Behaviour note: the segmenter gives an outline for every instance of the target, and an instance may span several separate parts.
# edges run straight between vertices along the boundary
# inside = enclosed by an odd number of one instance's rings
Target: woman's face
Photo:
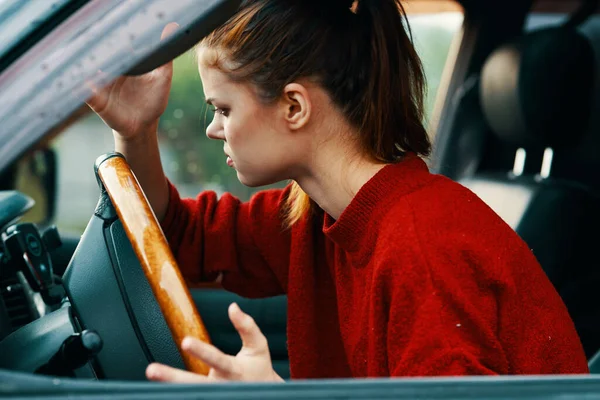
[[[294,135],[286,129],[284,110],[280,104],[266,105],[260,102],[254,90],[249,84],[234,82],[226,74],[215,68],[206,66],[200,63],[199,70],[207,103],[211,104],[215,112],[213,120],[208,127],[206,133],[209,138],[223,141],[223,161],[236,170],[238,178],[243,184],[252,187],[266,185],[290,178],[299,152],[295,151]]]

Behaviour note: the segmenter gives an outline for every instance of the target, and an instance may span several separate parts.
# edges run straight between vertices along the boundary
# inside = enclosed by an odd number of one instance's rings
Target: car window
[[[204,190],[213,190],[220,194],[229,192],[246,201],[255,191],[265,188],[249,188],[242,185],[233,170],[224,163],[222,143],[208,139],[205,135],[205,129],[213,116],[205,103],[201,84],[193,54],[189,52],[175,59],[173,85],[167,109],[160,121],[159,138],[161,157],[166,175],[177,187],[183,196],[190,197]],[[113,149],[112,132],[94,115],[88,115],[70,128],[54,141],[54,147],[58,154],[59,175],[58,179],[57,224],[61,231],[82,232],[90,217],[97,202],[99,193],[93,174],[93,164],[96,157]],[[408,1],[407,11],[415,45],[422,59],[429,85],[426,102],[427,120],[429,121],[453,39],[462,25],[462,10],[452,1],[437,1],[444,7],[415,10]],[[272,187],[284,187],[284,182]]]
[[[525,24],[525,31],[529,32],[544,28],[557,27],[567,22],[569,18],[569,14],[559,13],[546,13],[535,12],[528,14]],[[599,41],[600,35],[600,14],[595,14],[590,17],[580,25],[579,24],[578,30],[583,34],[590,39],[590,44],[595,47]]]
[[[451,54],[452,45],[456,39],[463,22],[463,12],[457,7],[449,11],[427,13],[409,14],[408,17],[416,49],[422,61],[428,85],[427,89],[425,106],[426,118],[428,125],[432,122],[434,107],[445,71],[452,68],[454,54]],[[435,133],[430,129],[431,136]]]

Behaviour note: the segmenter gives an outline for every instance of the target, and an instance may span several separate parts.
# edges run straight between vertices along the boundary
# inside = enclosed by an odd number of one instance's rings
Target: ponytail
[[[399,160],[405,152],[411,152],[426,156],[431,153],[431,144],[423,123],[424,115],[424,99],[426,87],[426,80],[422,64],[412,43],[412,36],[403,6],[398,0],[363,0],[358,2],[357,15],[362,14],[370,28],[369,61],[370,76],[359,106],[364,112],[361,127],[365,147],[371,150],[376,159],[386,162],[393,162]]]

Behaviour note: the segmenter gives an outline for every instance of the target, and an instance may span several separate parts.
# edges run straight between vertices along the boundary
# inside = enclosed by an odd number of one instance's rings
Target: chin
[[[258,187],[273,184],[280,180],[270,179],[265,176],[252,175],[248,174],[243,174],[237,171],[237,176],[239,181],[244,185],[248,187],[253,187],[251,188]]]

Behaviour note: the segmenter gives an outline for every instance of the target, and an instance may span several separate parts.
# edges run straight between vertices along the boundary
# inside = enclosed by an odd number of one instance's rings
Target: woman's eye
[[[227,117],[229,114],[229,109],[223,108],[213,107],[212,111],[216,114],[218,114],[217,113]]]

